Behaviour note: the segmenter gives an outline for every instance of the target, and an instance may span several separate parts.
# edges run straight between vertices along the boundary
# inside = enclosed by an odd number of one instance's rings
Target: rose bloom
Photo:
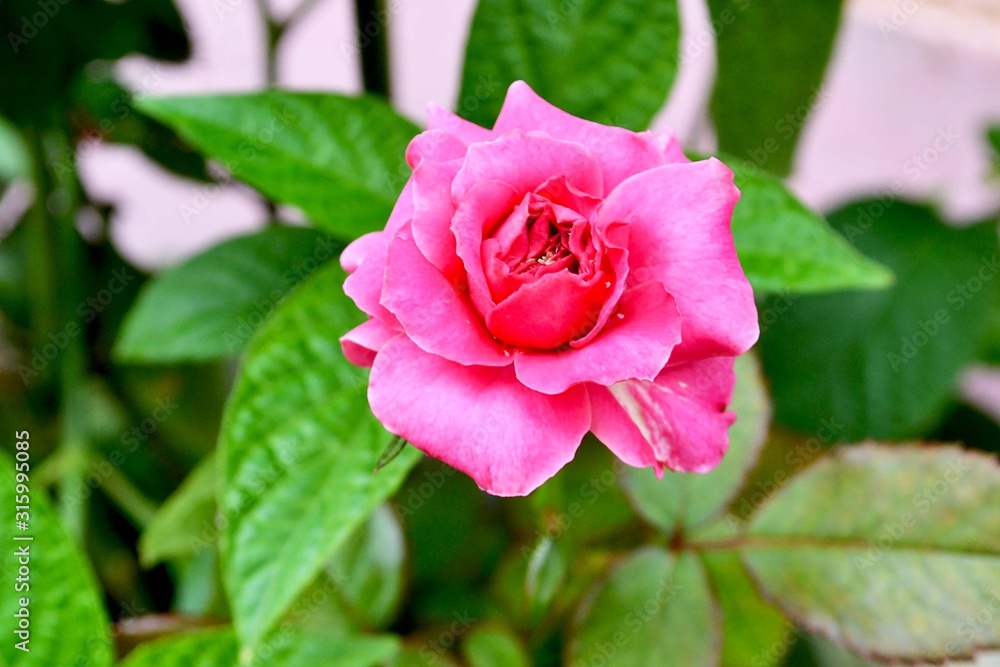
[[[370,318],[341,338],[344,354],[353,363],[371,368],[368,396],[373,412],[386,428],[426,453],[470,475],[488,493],[505,496],[529,494],[569,462],[589,430],[627,465],[704,473],[718,465],[728,446],[728,429],[736,417],[727,411],[735,380],[733,359],[755,344],[759,330],[752,291],[737,258],[729,223],[739,195],[730,170],[716,158],[690,163],[670,132],[635,132],[578,119],[543,101],[523,81],[512,84],[493,130],[485,129],[434,106],[429,109],[428,129],[412,140],[405,157],[413,171],[384,229],[357,239],[344,251],[345,291]]]

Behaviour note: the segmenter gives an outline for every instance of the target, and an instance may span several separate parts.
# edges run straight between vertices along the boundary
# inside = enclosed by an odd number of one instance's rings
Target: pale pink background
[[[856,0],[850,4],[821,99],[805,130],[791,186],[808,202],[822,209],[898,185],[910,197],[936,201],[956,223],[973,219],[1000,207],[1000,183],[988,181],[990,165],[982,131],[988,123],[1000,121],[1000,4],[994,0]],[[111,234],[123,253],[136,263],[150,269],[172,264],[226,237],[262,226],[266,212],[253,192],[238,186],[205,187],[171,176],[128,147],[96,145],[80,153],[79,164],[85,186],[92,196],[116,204]],[[178,0],[194,41],[194,59],[180,67],[163,67],[135,57],[122,63],[119,76],[144,95],[256,90],[264,85],[263,29],[254,0]],[[391,0],[391,47],[395,101],[400,111],[420,122],[427,102],[451,106],[456,97],[465,39],[474,4],[473,0]],[[351,5],[347,0],[324,0],[285,39],[277,59],[281,86],[355,93],[360,90]],[[673,126],[687,146],[711,150],[715,139],[704,114],[715,68],[713,48],[703,46],[711,35],[702,1],[683,0],[684,33],[683,68],[671,98],[657,118],[656,126]],[[966,392],[1000,415],[1000,386],[984,370],[966,382]],[[913,158],[931,150],[939,132],[957,137],[926,169],[913,170]],[[280,16],[292,10],[296,0],[275,0],[273,7]],[[983,659],[978,664],[1000,665],[1000,658]],[[217,13],[220,6],[232,7],[224,14]]]

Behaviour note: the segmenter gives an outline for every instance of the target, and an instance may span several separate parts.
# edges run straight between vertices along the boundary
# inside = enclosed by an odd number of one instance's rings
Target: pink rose
[[[342,337],[344,353],[355,364],[372,367],[368,395],[373,412],[386,428],[431,455],[472,476],[483,490],[502,496],[529,494],[570,461],[589,430],[627,464],[701,473],[715,468],[728,448],[727,430],[736,417],[726,410],[734,384],[734,358],[754,345],[759,331],[752,291],[738,260],[729,226],[739,194],[730,170],[716,159],[688,162],[671,133],[634,132],[578,119],[546,103],[521,81],[512,85],[492,131],[432,106],[427,128],[408,147],[407,160],[413,171],[384,230],[360,237],[344,251],[345,291],[371,319]]]

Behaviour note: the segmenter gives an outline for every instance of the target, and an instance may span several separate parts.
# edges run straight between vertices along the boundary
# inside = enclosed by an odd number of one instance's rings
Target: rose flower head
[[[470,475],[482,489],[499,496],[528,495],[571,460],[589,430],[627,465],[701,473],[715,468],[728,448],[728,429],[736,417],[726,410],[735,384],[734,359],[755,344],[759,330],[752,290],[738,260],[729,225],[739,195],[730,170],[717,159],[689,162],[671,132],[636,132],[578,119],[545,102],[523,82],[513,83],[492,131],[431,106],[427,130],[413,139],[405,155],[412,172],[383,231],[361,236],[344,251],[345,291],[370,318],[341,339],[345,354],[352,363],[371,367],[368,395],[372,411],[385,427],[426,453]]]

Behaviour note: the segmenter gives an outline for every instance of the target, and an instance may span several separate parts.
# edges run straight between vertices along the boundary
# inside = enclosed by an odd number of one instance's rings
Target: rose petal
[[[595,326],[601,307],[611,294],[611,282],[606,280],[604,272],[598,272],[589,280],[565,270],[544,275],[534,281],[523,285],[489,312],[486,316],[486,326],[492,334],[507,344],[522,348],[549,349],[558,347],[583,336]]]
[[[407,227],[390,240],[381,304],[396,317],[406,333],[421,349],[458,363],[491,366],[510,365],[512,359],[486,329],[480,317],[455,288],[419,251]]]
[[[603,170],[605,192],[609,192],[622,181],[630,176],[677,159],[678,154],[683,155],[676,141],[663,142],[668,135],[655,135],[649,132],[636,133],[623,128],[604,125],[576,117],[552,105],[539,96],[524,81],[516,81],[509,87],[504,103],[494,127],[497,134],[517,129],[525,131],[542,131],[554,138],[583,144],[597,157]]]
[[[521,196],[532,191],[556,176],[564,176],[575,188],[589,195],[601,196],[604,191],[600,165],[588,149],[577,143],[558,140],[541,133],[533,132],[525,133],[515,130],[490,141],[473,144],[469,147],[464,164],[452,184],[452,196],[455,201],[462,201],[473,186],[483,181],[499,181],[511,186]]]
[[[340,338],[342,349],[347,360],[358,366],[367,367],[371,366],[378,351],[386,342],[399,333],[377,319],[369,319]]]
[[[349,273],[353,273],[367,256],[375,249],[384,249],[384,243],[382,237],[384,233],[382,230],[365,234],[348,244],[341,254],[340,261],[342,268]]]
[[[427,104],[428,118],[427,125],[429,130],[444,130],[454,135],[467,145],[491,139],[495,135],[491,130],[484,128],[464,119],[453,113],[435,104]]]
[[[451,230],[451,223],[455,210],[450,194],[451,183],[461,165],[460,159],[444,163],[422,162],[413,172],[413,190],[414,212],[411,226],[414,240],[421,252],[434,266],[451,279],[455,279],[461,263],[456,254],[455,236]]]
[[[452,231],[456,239],[456,251],[464,265],[471,299],[479,313],[484,317],[492,310],[494,306],[483,268],[481,256],[481,247],[483,240],[484,227],[491,227],[503,220],[522,197],[519,193],[510,186],[496,181],[484,181],[473,186],[459,204],[452,221]]]
[[[592,382],[605,386],[629,379],[654,380],[668,362],[673,348],[680,341],[681,321],[673,299],[659,283],[648,283],[627,291],[622,298],[617,312],[608,325],[592,342],[582,348],[555,352],[519,352],[515,354],[515,368],[518,380],[530,388],[548,394],[558,394],[579,383]]]
[[[465,367],[425,352],[401,335],[392,339],[378,353],[371,372],[369,395],[372,411],[389,431],[402,437],[424,452],[470,475],[484,491],[501,496],[526,495],[550,478],[572,459],[591,421],[586,389],[581,386],[557,396],[543,395],[526,388],[517,381],[511,368]]]
[[[623,461],[637,467],[654,466],[659,474],[664,468],[686,472],[708,472],[718,465],[728,448],[728,429],[737,417],[726,410],[735,384],[734,357],[719,357],[667,367],[654,382],[631,380],[613,385],[609,388],[593,384],[588,385],[592,408],[592,432]]]
[[[629,226],[629,249],[630,285],[655,280],[661,282],[676,300],[682,319],[682,342],[675,351],[674,361],[743,354],[756,342],[759,331],[752,289],[739,263],[730,229],[731,213],[739,197],[729,169],[717,160],[663,166],[627,179],[607,197],[599,213],[599,222],[626,221]]]

